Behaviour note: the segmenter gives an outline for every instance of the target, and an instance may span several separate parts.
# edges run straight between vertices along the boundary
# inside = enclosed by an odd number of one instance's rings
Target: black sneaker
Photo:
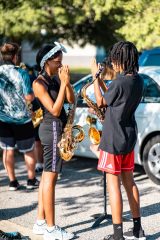
[[[20,185],[17,180],[12,180],[14,181],[10,181],[9,186],[9,190],[12,191],[16,191],[20,186]]]
[[[7,233],[0,230],[0,240],[18,240],[22,239],[21,234],[19,232],[15,232]]]
[[[38,165],[37,163],[35,170],[36,173],[42,173],[43,171],[43,165]]]
[[[115,240],[114,236],[113,235],[109,235],[103,238],[105,239],[102,240]],[[125,240],[125,238],[121,237],[123,238],[117,239],[120,240]]]
[[[133,231],[133,228],[132,228],[127,231],[129,232],[126,232],[123,234],[125,239],[132,240],[132,239],[135,240],[146,240],[146,237],[143,229],[141,229],[138,231],[137,232]]]
[[[40,184],[39,179],[38,181],[35,177],[34,179],[28,179],[27,182],[27,189],[31,190],[39,187],[39,182]]]

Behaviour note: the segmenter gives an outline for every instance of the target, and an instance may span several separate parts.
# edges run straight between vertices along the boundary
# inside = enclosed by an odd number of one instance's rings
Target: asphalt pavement
[[[101,240],[105,235],[112,234],[112,223],[109,216],[95,228],[91,228],[96,221],[94,217],[101,216],[104,212],[103,179],[102,173],[96,170],[97,160],[95,159],[79,158],[74,158],[69,162],[64,163],[62,175],[58,179],[56,190],[56,224],[69,231],[75,233],[75,239],[84,240]],[[4,231],[18,231],[29,239],[34,240],[40,240],[44,238],[41,236],[37,236],[32,233],[32,228],[36,219],[37,207],[38,190],[30,191],[26,189],[26,185],[27,175],[25,166],[22,155],[17,154],[16,157],[16,168],[17,178],[21,185],[20,191],[8,191],[8,180],[7,175],[3,167],[0,156],[0,229]],[[135,175],[135,179],[140,191],[141,202],[142,224],[148,240],[160,239],[160,187],[151,182],[145,174],[142,167],[136,166],[134,174]],[[124,231],[133,226],[126,195],[122,186],[122,188],[124,203],[124,212],[123,216],[124,220]],[[111,214],[110,209],[107,196],[107,215]],[[36,177],[40,180],[40,174]]]

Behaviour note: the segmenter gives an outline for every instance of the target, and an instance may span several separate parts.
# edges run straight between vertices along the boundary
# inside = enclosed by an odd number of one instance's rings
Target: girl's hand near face
[[[63,95],[65,94],[65,98],[68,103],[74,103],[75,101],[74,91],[73,88],[70,83],[70,73],[68,65],[65,65],[61,67],[58,72],[59,78],[61,82],[61,84]]]
[[[58,72],[59,78],[61,82],[61,84],[64,84],[66,86],[70,84],[70,73],[68,65],[66,65],[62,66],[61,68],[59,68]]]

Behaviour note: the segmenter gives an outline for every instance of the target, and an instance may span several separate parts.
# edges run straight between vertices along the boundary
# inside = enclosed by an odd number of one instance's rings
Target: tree
[[[137,0],[132,0],[128,2],[130,4],[124,3],[125,15],[123,21],[126,23],[121,28],[117,30],[117,33],[121,34],[124,38],[129,40],[135,43],[139,50],[145,49],[153,47],[160,46],[160,16],[159,12],[160,6],[160,1],[158,0],[143,0],[135,1]]]
[[[36,46],[46,42],[52,42],[55,40],[67,40],[71,46],[73,42],[77,42],[80,45],[90,43],[107,48],[119,39],[127,39],[132,41],[137,44],[140,49],[143,47],[150,47],[156,44],[159,44],[159,39],[158,35],[160,30],[159,26],[160,22],[158,14],[159,0],[90,0],[15,0],[1,0],[0,5],[0,36],[4,38],[20,42],[25,39],[30,41]],[[152,40],[156,38],[156,42]]]
[[[118,8],[112,6],[115,0],[106,1],[102,0],[93,0],[89,1],[81,0],[59,0],[55,1],[47,0],[15,0],[17,1],[11,0],[9,1],[1,0],[0,11],[1,18],[0,25],[0,35],[8,39],[20,42],[24,39],[28,40],[36,45],[38,45],[47,40],[49,42],[58,39],[66,39],[70,45],[74,41],[79,43],[77,44],[83,45],[88,42],[101,46],[106,46],[110,45],[117,40],[119,34],[114,31],[116,30],[122,22],[117,21],[115,16],[118,11]],[[46,33],[44,36],[42,32]]]

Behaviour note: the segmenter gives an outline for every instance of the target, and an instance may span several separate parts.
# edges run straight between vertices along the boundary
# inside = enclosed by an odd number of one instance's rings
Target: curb
[[[35,240],[41,240],[43,239],[42,235],[35,235],[33,234],[31,229],[25,228],[23,226],[15,224],[15,223],[5,220],[1,220],[3,221],[0,221],[0,230],[4,231],[5,232],[13,232],[11,231],[16,232],[16,231],[20,232],[24,237],[25,235],[26,239]]]

